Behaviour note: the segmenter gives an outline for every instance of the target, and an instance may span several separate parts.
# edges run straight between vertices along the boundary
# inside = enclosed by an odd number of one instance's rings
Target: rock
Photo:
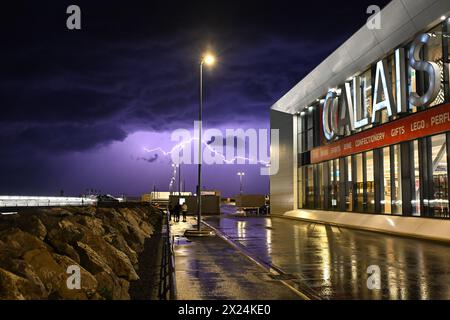
[[[42,282],[50,295],[55,294],[61,295],[66,288],[66,279],[67,277],[66,272],[53,258],[52,254],[48,250],[42,249],[35,249],[29,251],[24,254],[23,259],[26,262],[31,266],[36,274]]]
[[[31,250],[37,249],[46,250],[51,250],[43,241],[32,235],[17,228],[10,229],[12,230],[5,231],[0,234],[0,239],[3,244],[3,250],[8,250],[10,253],[10,257],[15,258],[20,258],[27,252]]]
[[[11,217],[0,217],[0,299],[130,299],[129,290],[131,281],[140,280],[136,271],[139,264],[138,256],[143,250],[146,239],[152,236],[161,223],[161,215],[159,211],[138,205],[131,208],[98,208],[94,206],[57,208],[28,208]],[[67,279],[72,275],[67,273],[67,267],[78,264],[81,274],[81,289],[70,290],[67,285]]]
[[[98,273],[105,272],[109,274],[112,274],[112,269],[100,255],[87,244],[81,242],[77,242],[77,250],[80,257],[80,261],[82,266],[88,270],[91,274],[95,275]]]
[[[46,297],[45,290],[40,286],[35,284],[28,280],[4,269],[0,268],[0,300],[14,300],[37,299],[42,299]]]
[[[64,242],[54,239],[48,239],[48,244],[59,254],[64,255],[70,258],[79,264],[80,262],[80,258],[77,251],[70,245]]]
[[[128,227],[129,233],[128,237],[126,239],[127,242],[130,247],[134,250],[138,252],[142,251],[144,247],[144,243],[147,236],[140,228],[137,228],[133,226],[129,225]]]
[[[104,299],[109,300],[129,300],[130,296],[128,292],[129,288],[129,283],[125,280],[117,277],[106,272],[102,272],[95,275],[96,280],[99,284],[97,291]]]
[[[127,222],[131,225],[136,228],[139,228],[139,223],[141,219],[129,209],[127,208],[121,208],[120,207],[119,212],[125,220]]]
[[[38,217],[37,217],[33,215],[22,224],[21,229],[35,236],[41,240],[44,240],[47,234],[47,230],[45,226]]]
[[[139,278],[130,260],[126,254],[107,242],[102,237],[87,233],[83,236],[82,243],[87,245],[102,258],[101,260],[109,266],[117,276],[125,278],[131,281],[139,279]]]
[[[92,299],[96,294],[98,284],[95,277],[73,260],[63,255],[53,254],[53,257],[58,264],[66,271],[66,281],[70,274],[67,274],[68,267],[76,265],[76,266],[80,267],[81,283],[81,289],[70,289],[66,286],[60,293],[61,298],[66,299],[74,300],[85,299]]]
[[[139,225],[139,229],[140,229],[146,234],[146,238],[147,237],[151,236],[154,232],[154,227],[153,227],[148,223],[145,221],[141,221],[141,223]]]
[[[49,293],[46,290],[44,285],[40,279],[35,272],[32,266],[28,263],[20,259],[12,259],[7,257],[3,254],[1,254],[0,259],[0,267],[12,273],[29,281],[34,287],[39,289],[40,296],[45,296]]]
[[[93,234],[98,235],[100,236],[105,234],[105,230],[103,227],[103,221],[100,219],[92,217],[86,216],[82,216],[76,221],[80,224],[88,228]]]
[[[94,206],[86,206],[84,207],[74,207],[70,208],[73,210],[70,210],[72,214],[76,215],[80,215],[84,216],[93,217],[96,215],[96,207]]]
[[[138,262],[138,254],[134,250],[130,248],[124,238],[119,234],[110,234],[103,237],[107,242],[111,244],[117,249],[125,253],[135,268],[136,269]]]
[[[71,212],[65,208],[59,208],[55,207],[57,208],[52,208],[47,211],[47,215],[57,217],[58,217],[62,218],[74,215]]]
[[[73,244],[80,240],[85,232],[89,232],[86,227],[84,227],[75,222],[68,219],[62,219],[51,229],[48,232],[48,237],[49,241],[57,241],[65,243]]]

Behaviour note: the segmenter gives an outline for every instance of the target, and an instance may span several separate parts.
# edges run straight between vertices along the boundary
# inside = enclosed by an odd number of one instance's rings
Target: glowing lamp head
[[[205,56],[204,54],[203,61],[206,65],[211,66],[215,64],[215,60],[216,60],[214,56],[211,54],[206,54]]]

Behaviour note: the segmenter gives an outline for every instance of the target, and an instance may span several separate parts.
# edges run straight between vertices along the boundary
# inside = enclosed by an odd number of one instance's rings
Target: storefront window
[[[346,193],[345,197],[346,201],[346,210],[349,211],[353,211],[354,209],[353,205],[354,201],[354,188],[352,170],[352,158],[353,157],[350,156],[346,157],[345,162],[347,166],[346,174],[347,178],[345,184],[346,182]]]
[[[391,146],[391,161],[393,161],[393,169],[391,172],[391,180],[392,178],[391,186],[392,190],[391,194],[392,198],[391,202],[392,208],[392,213],[400,215],[402,214],[402,201],[401,178],[401,156],[400,145]]]
[[[366,175],[367,179],[366,186],[366,193],[367,201],[366,205],[367,211],[372,213],[375,212],[375,191],[374,170],[374,160],[373,156],[374,152],[372,151],[368,151],[370,152],[366,152]]]
[[[318,189],[317,191],[319,196],[318,199],[318,209],[324,209],[325,203],[325,191],[326,185],[325,181],[324,168],[325,163],[321,163],[317,165],[317,172],[318,178],[317,176],[318,185]]]
[[[301,208],[305,208],[305,188],[306,182],[307,182],[305,178],[306,176],[305,174],[306,168],[302,166],[298,168],[298,207]]]
[[[339,173],[340,175],[339,168],[339,159],[335,159],[330,161],[330,171],[331,191],[330,196],[331,194],[331,209],[335,209],[339,208]]]
[[[356,211],[364,211],[364,190],[363,163],[363,155],[361,154],[357,154],[356,156],[355,154],[356,172],[356,207],[357,205]]]
[[[449,217],[448,188],[447,154],[446,141],[446,135],[444,134],[431,137],[432,149],[432,157],[433,187],[433,199],[430,200],[430,207],[431,207],[433,216],[438,217]]]
[[[307,181],[307,207],[313,209],[314,209],[314,173],[313,166],[311,165],[306,167]]]
[[[300,112],[297,122],[298,128],[298,146],[299,154],[311,150],[315,145],[315,135],[318,135],[317,131],[319,130],[318,125],[315,126],[315,113],[317,113],[318,108],[312,106]]]
[[[383,182],[381,187],[382,191],[381,207],[383,213],[390,214],[392,213],[391,182],[391,171],[390,150],[389,146],[382,149],[383,157],[383,167],[382,171],[383,177]]]
[[[419,151],[419,147],[418,140],[415,140],[412,145],[413,145],[414,167],[414,192],[412,196],[412,200],[411,200],[413,212],[411,213],[415,216],[420,216],[421,212],[421,208],[420,201],[421,197],[420,190],[420,180]]]

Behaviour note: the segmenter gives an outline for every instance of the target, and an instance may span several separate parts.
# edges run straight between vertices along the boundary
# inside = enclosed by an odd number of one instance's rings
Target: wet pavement
[[[175,237],[174,244],[177,296],[178,300],[228,300],[232,299],[247,300],[283,299],[288,300],[300,299],[299,296],[279,281],[273,279],[266,270],[247,258],[219,236],[187,239],[183,235],[185,229],[192,229],[196,221],[188,216],[188,223],[172,223],[171,231]]]
[[[450,245],[442,243],[337,227],[281,218],[249,216],[245,217],[228,214],[224,214],[219,217],[206,217],[205,221],[222,232],[231,240],[242,247],[254,257],[281,270],[292,277],[291,281],[300,291],[309,292],[322,299],[450,299]],[[369,289],[371,279],[367,271],[369,266],[380,267],[380,289]]]

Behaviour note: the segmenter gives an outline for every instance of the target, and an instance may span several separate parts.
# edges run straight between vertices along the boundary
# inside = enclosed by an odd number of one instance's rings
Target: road
[[[223,214],[219,217],[206,217],[205,221],[222,232],[232,241],[242,247],[254,257],[281,270],[292,278],[292,282],[301,290],[310,291],[320,299],[450,299],[450,245],[441,243],[364,231],[272,217],[242,217],[231,214]],[[366,270],[370,266],[378,266],[380,270],[381,289],[369,289],[367,283],[369,275]],[[230,208],[225,208],[225,212],[231,212]]]

